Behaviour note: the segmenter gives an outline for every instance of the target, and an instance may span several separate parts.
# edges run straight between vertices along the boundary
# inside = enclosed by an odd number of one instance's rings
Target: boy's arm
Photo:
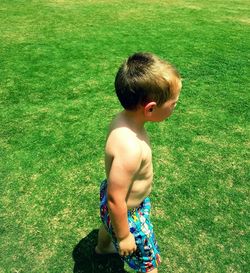
[[[141,148],[137,141],[130,139],[123,135],[122,137],[119,137],[119,143],[116,143],[116,141],[112,141],[112,148],[113,159],[111,168],[109,174],[108,181],[108,187],[107,192],[109,212],[111,217],[112,224],[114,231],[119,243],[120,251],[121,255],[127,255],[134,251],[136,246],[135,245],[134,240],[131,236],[128,223],[127,212],[127,199],[130,188],[134,180],[134,177],[140,167],[142,158],[141,157]]]

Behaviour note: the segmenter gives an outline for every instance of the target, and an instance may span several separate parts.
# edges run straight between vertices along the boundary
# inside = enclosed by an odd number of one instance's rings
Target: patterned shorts
[[[128,223],[129,221],[130,232],[134,235],[137,247],[137,251],[130,255],[122,257],[127,264],[133,269],[140,272],[149,272],[158,267],[161,261],[159,253],[159,249],[153,232],[153,226],[150,221],[150,210],[151,206],[149,196],[143,200],[143,201],[138,208],[128,210]],[[101,185],[100,192],[100,212],[102,221],[112,238],[112,240],[117,250],[118,250],[118,245],[117,240],[113,231],[111,221],[108,210],[106,193],[107,191],[107,180],[104,180]]]

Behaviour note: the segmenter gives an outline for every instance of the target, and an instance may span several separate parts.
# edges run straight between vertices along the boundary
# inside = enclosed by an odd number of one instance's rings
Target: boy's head
[[[158,107],[162,106],[167,101],[178,96],[181,88],[181,77],[177,70],[169,63],[150,53],[136,53],[131,56],[122,64],[117,73],[115,80],[115,89],[119,100],[125,110],[135,110],[140,106],[144,106],[150,102],[156,102]]]

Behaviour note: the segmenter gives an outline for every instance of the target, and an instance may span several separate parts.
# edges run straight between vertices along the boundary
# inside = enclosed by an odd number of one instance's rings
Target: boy
[[[105,166],[107,179],[102,182],[100,195],[101,201],[101,217],[103,224],[99,231],[97,245],[95,249],[96,254],[108,254],[118,252],[124,261],[137,272],[146,272],[157,273],[160,262],[159,249],[153,233],[153,227],[149,219],[150,209],[150,201],[149,196],[152,187],[153,173],[150,143],[144,125],[147,121],[156,122],[162,121],[170,116],[177,103],[182,85],[180,75],[172,65],[149,53],[136,53],[128,58],[119,69],[115,81],[116,93],[120,102],[124,109],[111,123],[107,139],[105,151]]]

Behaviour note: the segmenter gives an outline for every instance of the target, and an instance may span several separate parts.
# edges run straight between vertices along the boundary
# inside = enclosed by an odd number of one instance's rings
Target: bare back
[[[133,124],[121,113],[113,120],[110,126],[110,129],[108,133],[105,151],[105,164],[106,176],[109,182],[112,183],[112,181],[109,181],[110,173],[115,157],[121,157],[121,160],[124,161],[131,160],[132,153],[136,150],[140,155],[139,157],[135,159],[134,165],[138,165],[138,167],[131,177],[129,183],[129,187],[128,192],[126,198],[127,207],[130,208],[138,207],[143,200],[149,195],[151,191],[153,174],[151,149],[148,137],[144,128],[141,128],[140,130],[133,128]],[[116,179],[120,178],[118,173]],[[119,172],[118,168],[115,172]],[[122,161],[121,164],[123,166]]]

